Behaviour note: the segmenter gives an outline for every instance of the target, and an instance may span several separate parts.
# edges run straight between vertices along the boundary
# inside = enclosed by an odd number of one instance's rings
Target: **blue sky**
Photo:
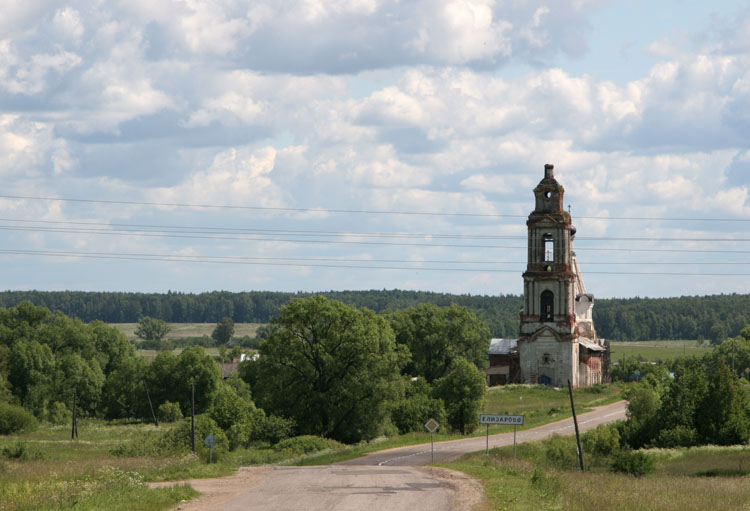
[[[600,297],[663,296],[748,292],[750,249],[750,5],[746,2],[560,0],[555,2],[482,0],[256,0],[137,0],[102,2],[37,0],[6,5],[0,25],[0,235],[5,289],[141,291],[412,289],[489,295],[522,293],[526,217],[533,207],[533,187],[542,178],[544,163],[553,163],[578,230],[576,249],[589,291]]]

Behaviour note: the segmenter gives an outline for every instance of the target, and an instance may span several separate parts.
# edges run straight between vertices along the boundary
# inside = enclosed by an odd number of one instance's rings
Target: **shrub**
[[[333,440],[311,435],[305,435],[282,440],[273,447],[277,450],[288,450],[297,455],[313,453],[326,449],[335,449],[343,447],[343,444]]]
[[[693,428],[682,426],[676,426],[676,427],[660,431],[656,441],[656,445],[666,448],[683,447],[688,447],[696,445],[697,441],[697,431]]]
[[[582,446],[585,452],[601,456],[609,456],[620,449],[620,435],[617,429],[608,425],[600,425],[594,429],[584,433],[581,437]]]
[[[625,450],[616,454],[613,458],[611,466],[611,471],[625,473],[638,477],[642,476],[651,472],[654,466],[653,461],[646,453],[639,451],[631,451]]]
[[[291,436],[295,425],[292,419],[285,418],[272,415],[268,416],[263,415],[259,417],[255,425],[255,429],[251,434],[251,440],[256,441],[267,442],[273,445]]]
[[[418,393],[398,401],[394,403],[391,409],[391,420],[401,434],[413,431],[424,431],[424,424],[431,418],[433,418],[443,425],[446,421],[446,415],[444,406],[442,400],[431,398],[424,394]]]
[[[16,442],[16,443],[6,446],[2,450],[2,455],[8,459],[33,460],[43,459],[43,453],[39,450],[29,446],[24,442]]]
[[[33,430],[37,426],[37,422],[34,416],[21,407],[6,403],[0,403],[0,435],[5,435]]]
[[[159,452],[163,454],[185,452],[191,450],[191,422],[189,418],[180,422],[170,429],[161,434],[156,443]],[[206,415],[202,414],[195,416],[195,436],[196,450],[202,452],[209,452],[203,445],[204,440],[209,434],[213,435],[216,441],[214,452],[229,449],[229,444],[226,435],[212,419]]]
[[[239,396],[233,387],[222,384],[214,395],[212,403],[208,411],[209,416],[225,431],[230,429],[233,424],[238,423],[247,423],[251,422],[251,417],[255,409],[253,403]]]
[[[229,443],[230,450],[234,450],[241,447],[249,447],[251,440],[251,435],[254,428],[252,424],[246,421],[247,422],[237,422],[231,425],[231,426],[226,432]]]
[[[554,435],[544,442],[545,448],[545,456],[548,463],[555,468],[564,469],[574,469],[577,465],[577,447],[574,437],[563,437]]]
[[[47,421],[53,424],[58,425],[70,423],[72,419],[72,413],[64,403],[57,401],[48,406]]]
[[[157,412],[157,416],[160,421],[165,422],[174,422],[179,420],[183,418],[183,416],[179,404],[177,403],[166,401],[159,406]]]

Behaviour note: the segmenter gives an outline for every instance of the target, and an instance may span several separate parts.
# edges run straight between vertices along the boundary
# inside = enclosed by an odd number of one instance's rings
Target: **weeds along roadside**
[[[511,511],[554,510],[591,511],[605,509],[616,511],[679,511],[712,509],[745,510],[750,499],[750,446],[717,447],[713,446],[672,449],[650,449],[630,452],[625,455],[634,465],[617,465],[623,453],[601,433],[606,428],[598,428],[598,432],[584,437],[584,457],[586,461],[586,473],[581,473],[577,468],[576,449],[574,437],[554,437],[544,441],[519,444],[516,459],[510,446],[493,449],[488,453],[472,453],[450,463],[442,463],[437,466],[461,471],[479,480],[484,487],[485,501],[481,510],[500,509]],[[638,472],[639,460],[647,459],[645,472]]]
[[[222,476],[234,473],[239,466],[292,462],[311,452],[343,447],[336,442],[315,437],[297,437],[283,441],[273,447],[261,446],[252,449],[222,450],[212,453],[213,463],[207,463],[208,451],[201,448],[197,454],[190,453],[188,439],[176,439],[175,433],[184,429],[180,423],[165,424],[157,429],[153,425],[135,424],[110,425],[103,421],[83,420],[79,423],[79,440],[71,440],[68,428],[43,425],[33,433],[0,437],[0,511],[27,511],[68,509],[97,510],[158,510],[172,508],[175,504],[199,495],[191,487],[182,485],[168,488],[149,488],[145,482]]]

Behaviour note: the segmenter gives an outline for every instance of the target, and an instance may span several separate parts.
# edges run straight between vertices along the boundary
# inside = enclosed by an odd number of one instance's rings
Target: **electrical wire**
[[[469,244],[425,243],[406,243],[374,241],[338,240],[283,238],[276,238],[244,236],[212,235],[208,233],[200,234],[181,231],[177,234],[166,231],[155,231],[87,229],[77,229],[7,226],[0,226],[0,230],[11,231],[40,232],[71,234],[88,234],[118,236],[129,236],[190,239],[247,241],[319,244],[392,246],[417,247],[427,247],[491,249],[528,249],[524,246],[477,245]],[[584,247],[583,251],[647,252],[696,253],[732,253],[739,254],[750,253],[750,250],[730,250],[688,249],[684,248],[670,249],[619,247]]]
[[[340,209],[314,208],[301,208],[207,204],[178,203],[138,201],[70,198],[12,195],[0,195],[0,198],[10,199],[102,204],[136,205],[141,206],[222,209],[314,213],[343,214],[366,214],[428,216],[494,218],[527,218],[528,215],[500,214],[465,213],[449,212],[451,213],[433,212],[403,211]],[[580,219],[645,221],[712,222],[750,222],[750,218],[713,218],[663,217],[575,216]]]
[[[299,267],[316,267],[346,269],[359,269],[382,270],[459,272],[491,273],[521,273],[518,269],[507,270],[492,268],[412,267],[360,265],[325,264],[314,262],[280,262],[284,258],[259,258],[220,256],[189,256],[154,254],[95,253],[79,252],[0,249],[0,254],[9,255],[28,255],[45,257],[68,258],[83,258],[154,261],[163,262],[177,262],[274,266]],[[716,273],[694,272],[653,272],[587,271],[586,274],[609,275],[696,276],[727,277],[750,276],[750,273]]]
[[[236,228],[216,226],[187,226],[119,223],[68,221],[36,220],[0,218],[0,222],[11,222],[41,224],[87,226],[101,227],[97,231],[136,232],[177,233],[194,234],[209,234],[215,231],[219,231],[232,234],[252,234],[268,236],[277,235],[288,235],[318,237],[344,236],[374,238],[437,239],[496,240],[512,239],[516,240],[527,239],[527,236],[513,235],[475,235],[428,233],[339,231],[244,228]],[[613,241],[706,242],[750,242],[750,238],[701,238],[633,237],[597,237],[577,236],[575,241]],[[0,225],[0,229],[33,229],[14,226],[6,226]],[[60,232],[71,228],[60,228]],[[146,229],[159,229],[158,231],[144,230]],[[120,227],[123,229],[112,229],[112,227]]]

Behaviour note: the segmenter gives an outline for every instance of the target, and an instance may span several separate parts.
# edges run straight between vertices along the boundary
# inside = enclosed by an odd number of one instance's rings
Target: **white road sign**
[[[480,414],[480,424],[508,425],[524,425],[524,415],[498,415]]]

